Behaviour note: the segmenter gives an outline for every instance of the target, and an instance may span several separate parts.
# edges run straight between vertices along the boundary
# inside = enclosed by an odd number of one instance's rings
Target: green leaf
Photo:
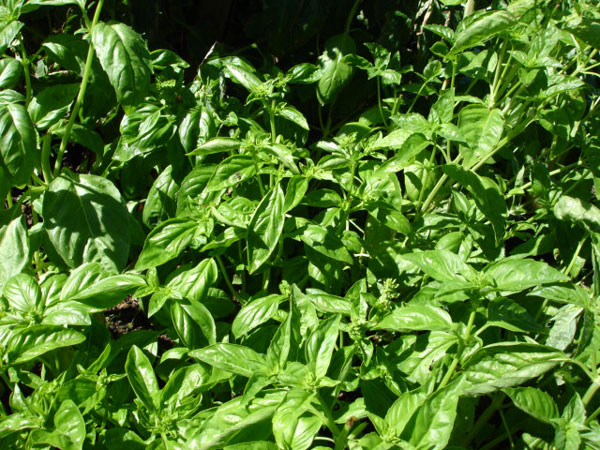
[[[157,224],[175,216],[176,208],[176,202],[175,197],[180,184],[173,178],[173,167],[169,164],[156,179],[152,185],[148,194],[142,213],[142,221],[148,227],[153,229]]]
[[[0,105],[0,165],[7,173],[10,182],[14,185],[21,185],[28,182],[33,172],[34,166],[36,159],[36,140],[35,131],[32,123],[27,111],[23,105],[12,103]]]
[[[186,398],[204,387],[210,376],[209,370],[204,367],[200,364],[189,364],[179,369],[170,377],[161,391],[161,402],[176,405],[181,402],[185,401]]]
[[[31,275],[25,274],[18,274],[7,281],[3,289],[2,294],[8,301],[10,307],[22,313],[32,312],[36,311],[41,312],[43,307],[42,302],[42,293],[38,283]]]
[[[22,71],[21,65],[15,58],[7,57],[0,60],[0,89],[13,89],[17,84],[19,82]]]
[[[121,302],[126,296],[131,294],[141,287],[146,286],[146,281],[143,276],[133,273],[126,273],[98,279],[90,286],[84,289],[80,290],[75,294],[69,297],[69,299],[86,305],[96,311],[100,311],[114,306]]]
[[[345,247],[342,241],[330,230],[321,226],[312,224],[308,224],[301,232],[303,233],[298,236],[303,242],[316,251],[335,260],[351,264],[353,263],[353,259],[351,255]]]
[[[307,366],[312,372],[317,380],[325,376],[329,367],[334,348],[337,341],[341,318],[339,315],[335,315],[319,323],[318,329],[313,331],[306,344],[305,353],[306,354]]]
[[[252,156],[243,154],[245,155],[234,155],[227,158],[220,163],[215,170],[206,187],[206,192],[216,191],[232,187],[253,176],[256,174],[256,166]]]
[[[272,294],[246,303],[238,313],[233,321],[231,328],[232,332],[236,339],[247,334],[255,328],[271,319],[277,313],[280,303],[285,297],[281,295]]]
[[[464,168],[469,168],[480,162],[499,142],[503,134],[505,122],[501,111],[497,109],[489,110],[485,107],[480,105],[468,105],[461,109],[459,115],[459,127],[461,135],[467,143],[467,147],[462,145],[459,148],[460,152],[464,159],[463,164]]]
[[[81,145],[99,155],[103,154],[104,150],[104,142],[99,133],[80,124],[76,123],[72,125],[69,141]],[[67,125],[63,122],[59,122],[48,131],[60,138],[63,138]]]
[[[568,281],[569,278],[561,272],[555,269],[543,262],[530,259],[503,259],[486,267],[484,271],[484,275],[491,280],[495,288],[500,291],[506,291],[519,292],[538,285],[556,283]]]
[[[84,263],[97,261],[110,271],[123,269],[128,259],[130,242],[129,223],[129,214],[118,191],[111,181],[101,176],[81,174],[72,178],[61,176],[53,180],[44,196],[42,211],[46,231],[57,252],[70,267],[77,267]]]
[[[24,25],[21,21],[13,20],[7,21],[3,20],[0,24],[0,54],[4,54],[6,50],[13,42]]]
[[[60,406],[53,417],[54,429],[50,432],[42,430],[32,432],[32,440],[37,443],[44,443],[63,450],[82,450],[86,434],[86,428],[84,419],[77,405],[71,400],[67,398]]]
[[[405,427],[400,437],[414,446],[413,448],[442,449],[446,447],[450,438],[456,419],[458,402],[461,394],[463,384],[462,380],[458,380],[431,394],[418,408]]]
[[[200,360],[216,368],[249,378],[255,373],[266,373],[267,368],[264,356],[249,348],[241,345],[224,343],[218,343],[205,348],[189,352],[189,356]]]
[[[266,360],[267,364],[272,372],[278,372],[285,367],[292,345],[292,323],[295,314],[293,309],[292,309],[283,323],[278,328],[270,343],[269,347],[267,351]]]
[[[482,43],[488,39],[511,27],[515,22],[514,16],[506,11],[491,11],[472,16],[465,19],[455,34],[455,38],[451,53],[455,55],[466,49]]]
[[[261,201],[253,215],[248,227],[248,264],[247,266],[249,274],[256,272],[269,258],[277,246],[283,229],[284,221],[284,214],[283,209],[284,199],[284,195],[280,185],[276,185]]]
[[[412,228],[407,218],[399,211],[387,203],[382,201],[375,202],[371,202],[365,206],[370,215],[392,230],[403,234],[407,236],[412,233]]]
[[[352,303],[345,298],[333,295],[319,289],[308,288],[305,297],[310,300],[319,311],[350,316],[352,313]]]
[[[552,424],[552,420],[559,417],[558,408],[551,396],[545,392],[533,387],[521,387],[517,388],[506,388],[502,390],[511,398],[515,406],[528,414],[541,421],[548,424]]]
[[[90,308],[75,301],[68,301],[66,302],[59,302],[46,308],[43,319],[41,323],[46,325],[73,326],[91,326],[90,312]]]
[[[466,170],[457,165],[450,164],[443,167],[443,171],[471,193],[477,207],[491,223],[496,236],[496,244],[500,243],[504,235],[505,218],[507,213],[506,203],[498,185],[492,179],[478,175],[470,170]]]
[[[23,330],[15,331],[9,339],[6,345],[7,351],[7,359],[9,363],[16,364],[24,363],[53,350],[79,344],[86,340],[85,335],[74,330],[54,326],[36,325]]]
[[[293,389],[288,392],[285,398],[275,413],[272,420],[273,424],[273,433],[276,441],[282,448],[298,450],[304,450],[310,447],[314,438],[321,426],[321,420],[314,416],[304,415],[309,407],[312,398],[312,394],[303,390],[297,389]]]
[[[168,289],[176,291],[181,297],[186,298],[194,302],[201,302],[205,300],[209,288],[217,281],[218,275],[218,268],[216,262],[212,258],[201,261],[194,268],[180,273],[170,281],[167,286]]]
[[[342,89],[351,80],[353,73],[353,67],[342,60],[344,56],[355,52],[355,44],[351,37],[347,34],[341,34],[331,37],[325,44],[324,52],[319,58],[319,64],[321,76],[317,85],[317,92],[320,102],[324,104],[331,103],[337,96]]]
[[[137,397],[149,411],[158,411],[160,407],[160,391],[152,365],[147,357],[141,349],[134,345],[129,350],[125,364],[125,371],[130,384]]]
[[[249,63],[242,59],[237,57],[229,57],[219,60],[222,62],[231,78],[237,83],[245,87],[250,92],[257,94],[261,94],[261,88],[262,82],[255,73],[255,70]]]
[[[32,121],[35,123],[38,128],[45,129],[56,123],[68,113],[71,104],[75,98],[79,89],[79,83],[66,84],[50,86],[42,90],[36,95],[32,99],[27,109]]]
[[[179,256],[189,245],[192,241],[198,228],[197,222],[191,219],[182,217],[178,217],[162,222],[148,234],[141,253],[136,264],[136,270],[140,271],[152,267],[159,266]]]
[[[277,111],[277,114],[294,123],[303,129],[309,131],[310,129],[307,121],[303,114],[295,108],[289,105],[284,107]]]
[[[217,137],[207,141],[188,154],[193,155],[205,155],[226,152],[228,152],[239,149],[242,144],[242,142],[237,139],[225,137]]]
[[[559,350],[565,351],[572,342],[576,334],[578,317],[583,314],[584,309],[576,305],[567,304],[560,308],[556,314],[552,318],[553,324],[548,334],[545,345],[555,348]]]
[[[18,274],[23,271],[29,262],[29,240],[23,216],[19,216],[0,229],[0,290],[6,281],[13,276]]]
[[[283,208],[285,214],[300,204],[302,200],[308,189],[309,179],[303,176],[296,175],[292,177],[287,184]]]
[[[145,41],[130,27],[122,23],[107,23],[101,22],[92,27],[91,34],[93,48],[116,93],[119,103],[126,105],[135,105],[141,102],[148,93],[152,71],[151,59]]]
[[[459,280],[463,280],[470,281],[476,279],[477,273],[472,267],[462,261],[458,255],[447,250],[440,249],[438,250],[430,250],[414,253],[402,255],[402,258],[418,266],[425,273],[436,280],[444,282]]]
[[[60,301],[68,300],[84,290],[85,289],[92,286],[95,282],[113,274],[115,272],[106,273],[100,263],[85,263],[73,270],[63,285],[60,295]]]
[[[564,26],[564,29],[572,33],[580,40],[600,51],[600,22],[587,17],[583,17],[578,14]]]
[[[439,307],[423,304],[409,305],[394,309],[391,313],[385,316],[374,328],[377,329],[383,329],[392,331],[415,330],[426,330],[449,331],[453,329],[453,325],[451,317],[446,311]]]
[[[544,331],[544,327],[537,323],[527,310],[512,300],[505,298],[498,298],[488,303],[488,320],[487,325],[492,326],[497,326],[515,332],[539,332]]]
[[[394,431],[395,436],[399,436],[404,430],[414,414],[428,397],[427,393],[423,387],[410,391],[404,392],[389,408],[385,416],[385,421],[389,429]]]
[[[554,214],[559,220],[563,220],[575,223],[586,229],[596,233],[600,232],[600,209],[589,203],[576,198],[570,197],[566,195],[562,195],[554,207]]]
[[[552,348],[530,343],[510,342],[512,343],[498,343],[486,346],[476,352],[464,365],[464,377],[471,384],[465,389],[471,394],[480,394],[492,392],[498,389],[520,385],[545,373],[565,359],[565,354]]]
[[[171,304],[171,320],[175,329],[182,343],[187,347],[191,349],[202,347],[216,343],[216,328],[214,319],[206,307],[202,303],[196,302],[178,301]]]

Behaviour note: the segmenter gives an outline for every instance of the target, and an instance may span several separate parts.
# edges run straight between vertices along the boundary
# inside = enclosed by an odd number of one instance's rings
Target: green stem
[[[599,407],[586,419],[585,424],[587,425],[593,421],[600,413],[600,407]]]
[[[388,123],[383,112],[381,97],[381,82],[379,76],[377,79],[377,91],[378,107],[380,115],[385,127],[387,128],[388,127]]]
[[[336,443],[336,449],[338,444],[338,439],[340,436],[340,431],[332,415],[329,407],[321,396],[318,391],[315,393],[315,397],[321,408],[322,412],[324,416],[326,426],[331,432],[333,436]]]
[[[491,94],[490,102],[491,106],[495,104],[495,98],[498,92],[502,70],[504,56],[506,51],[507,44],[505,41],[501,49],[497,62],[496,70],[494,75],[494,79],[490,88],[490,96]]]
[[[600,379],[596,379],[588,389],[584,395],[582,399],[582,403],[586,406],[588,405],[593,397],[600,388]]]
[[[215,256],[215,259],[218,265],[226,284],[232,296],[233,297],[237,297],[237,294],[238,295],[233,286],[226,271],[226,269],[220,256]]]
[[[579,242],[575,251],[567,268],[563,270],[563,273],[568,276],[569,276],[570,273],[573,267],[576,262],[576,260],[579,255],[583,245],[587,239],[587,235],[585,235]]]
[[[500,393],[496,395],[490,404],[486,409],[479,417],[477,421],[474,425],[471,430],[466,437],[462,444],[462,447],[469,448],[470,444],[475,437],[480,433],[481,429],[491,418],[495,412],[501,405],[504,399],[504,394]]]
[[[418,196],[416,210],[420,211],[421,206],[427,185],[429,181],[430,171],[428,167],[424,175],[421,188]],[[431,168],[435,160],[435,155],[438,148],[437,144],[435,144],[431,154],[429,161]]]
[[[453,360],[449,368],[441,382],[438,388],[439,390],[446,385],[450,380],[455,371],[458,364],[462,356],[464,349],[468,344],[470,340],[473,326],[476,314],[477,305],[474,305],[474,308],[471,310],[463,340],[456,354],[454,355]]]
[[[67,144],[69,140],[71,132],[82,105],[89,80],[92,70],[92,65],[94,54],[94,50],[90,36],[90,41],[83,75],[78,94],[66,127],[63,134],[55,163],[53,175],[55,177],[59,175]],[[88,31],[91,33],[98,22],[103,3],[104,0],[99,0],[95,12],[91,26]]]
[[[362,0],[355,0],[355,1],[351,10],[347,18],[344,33],[347,34],[349,33],[350,27],[355,15],[358,8]]]
[[[42,172],[44,179],[46,183],[50,183],[53,179],[52,175],[52,171],[50,165],[51,141],[51,134],[45,134],[42,139],[42,147],[41,160]]]
[[[251,150],[252,156],[255,169],[256,173],[256,177],[261,195],[261,197],[265,197],[265,192],[264,187],[262,181],[260,177],[258,165],[256,157],[256,151],[254,147],[252,145]]]
[[[515,444],[512,435],[510,428],[507,422],[504,414],[500,408],[498,411],[502,422],[505,429],[507,433],[511,448],[515,448]]]
[[[31,77],[29,67],[29,61],[25,47],[22,41],[20,45],[22,54],[22,59],[21,63],[23,68],[26,88],[26,105],[30,105],[29,104],[32,98],[32,94]]]

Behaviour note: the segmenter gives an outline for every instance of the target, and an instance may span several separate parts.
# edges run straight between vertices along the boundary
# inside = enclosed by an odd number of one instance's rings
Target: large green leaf
[[[562,195],[554,207],[554,215],[560,220],[570,221],[596,233],[600,231],[600,209],[592,204],[566,195]]]
[[[25,217],[21,216],[9,222],[6,226],[0,228],[0,290],[8,279],[22,271],[27,265],[29,261],[29,241],[24,218]]]
[[[463,280],[470,281],[476,278],[477,272],[470,266],[462,261],[458,255],[447,250],[440,249],[438,250],[430,250],[402,255],[403,259],[407,260],[416,265],[424,272],[436,280],[444,282],[448,282],[458,280]]]
[[[206,187],[207,192],[215,191],[232,187],[256,174],[256,166],[252,156],[243,154],[245,155],[234,155],[227,158],[220,163],[215,170]]]
[[[147,237],[142,251],[136,264],[136,270],[142,270],[161,265],[170,260],[178,256],[190,244],[196,233],[198,226],[197,221],[190,219],[177,217],[163,222],[151,231]]]
[[[0,23],[0,54],[4,54],[9,45],[14,41],[22,27],[24,26],[24,23],[16,20],[2,20]]]
[[[27,109],[33,122],[40,128],[44,129],[54,124],[64,117],[69,110],[71,104],[75,98],[79,89],[79,83],[61,84],[48,87],[39,92],[32,100]]]
[[[457,165],[451,164],[443,167],[444,172],[472,194],[478,208],[491,223],[496,236],[496,243],[498,244],[504,236],[504,227],[507,210],[506,203],[502,194],[497,184],[491,178],[480,176],[473,172],[465,169]]]
[[[324,104],[331,103],[337,96],[343,87],[351,80],[353,73],[353,67],[345,62],[344,63],[343,57],[348,54],[354,53],[355,49],[355,44],[351,37],[347,34],[340,34],[329,39],[325,44],[325,48],[323,54],[319,57],[320,77],[317,87],[317,91],[319,99]]]
[[[374,328],[395,331],[411,330],[448,331],[452,330],[453,326],[452,320],[449,314],[441,308],[435,306],[422,304],[409,305],[395,309],[389,314],[384,317]]]
[[[249,348],[241,345],[224,343],[218,343],[205,348],[189,352],[189,356],[200,360],[219,369],[224,370],[249,378],[256,373],[265,373],[266,369],[266,364],[264,356]]]
[[[142,213],[142,219],[145,225],[151,228],[156,226],[161,222],[175,216],[176,208],[176,203],[175,196],[179,188],[179,184],[173,177],[173,167],[169,164],[156,179],[149,191]]]
[[[55,326],[38,325],[29,327],[25,330],[15,330],[7,343],[7,362],[15,364],[24,363],[53,350],[69,346],[76,345],[85,341],[85,335],[74,330],[66,329],[61,326]]]
[[[35,162],[40,158],[37,154],[35,130],[26,109],[23,105],[14,103],[0,105],[0,167],[6,171],[9,181],[14,185],[21,185],[28,182],[32,174]]]
[[[325,376],[329,367],[334,348],[336,344],[341,320],[341,316],[335,315],[321,322],[316,330],[312,333],[307,342],[306,347],[306,355],[307,365],[317,379],[321,378]]]
[[[92,285],[80,290],[76,293],[68,298],[71,300],[84,304],[90,308],[98,311],[112,307],[121,302],[126,296],[131,294],[141,287],[146,286],[146,279],[140,275],[133,273],[126,273],[110,276],[106,278],[100,277],[96,279]]]
[[[411,443],[415,448],[442,449],[446,447],[450,438],[454,426],[457,413],[457,407],[460,396],[462,393],[463,380],[458,380],[439,390],[430,395],[417,409],[404,428],[400,438]]]
[[[279,304],[285,297],[281,295],[272,294],[252,301],[245,304],[237,314],[231,326],[232,332],[236,338],[247,334],[255,328],[271,319],[278,311]]]
[[[157,411],[160,407],[160,390],[150,361],[141,349],[134,345],[128,353],[125,365],[125,371],[130,384],[137,397],[139,398],[146,408],[152,411]]]
[[[304,414],[310,406],[312,394],[304,390],[294,389],[288,392],[284,400],[278,408],[273,417],[273,432],[276,442],[283,448],[303,450],[309,448],[313,440],[321,425],[321,420],[313,416],[311,417]]]
[[[491,392],[502,388],[516,386],[545,373],[565,359],[565,355],[561,352],[551,348],[536,344],[530,343],[511,342],[492,344],[479,350],[465,363],[463,375],[470,385],[465,389],[471,394],[479,394]]]
[[[53,180],[44,196],[42,212],[44,219],[44,226],[52,243],[59,254],[70,267],[76,267],[86,262],[99,262],[109,271],[122,270],[127,262],[130,242],[129,221],[128,212],[118,191],[111,181],[99,176],[82,174],[71,177],[61,176]]]
[[[7,57],[0,60],[0,88],[5,89],[10,89],[14,88],[19,81],[20,77],[22,73],[22,69],[21,65],[17,60],[13,58]]]
[[[151,60],[145,41],[130,27],[122,23],[106,23],[100,22],[93,27],[91,34],[94,50],[116,93],[118,101],[124,105],[134,105],[140,103],[148,93],[152,71]]]
[[[299,237],[303,242],[316,251],[328,257],[352,265],[353,259],[351,255],[344,245],[340,238],[331,230],[318,225],[310,224],[303,229]]]
[[[251,274],[258,270],[269,258],[277,246],[279,242],[284,223],[284,213],[283,209],[284,199],[284,195],[281,188],[278,184],[272,191],[263,198],[253,215],[248,227],[248,272]]]
[[[487,278],[491,280],[494,286],[501,291],[511,291],[518,292],[538,285],[556,283],[568,281],[568,277],[561,272],[555,269],[543,262],[530,259],[503,259],[486,267],[484,273]]]
[[[205,259],[189,270],[180,273],[168,282],[167,289],[175,291],[182,297],[195,302],[202,302],[205,298],[209,288],[217,281],[218,273],[217,263],[212,259]]]
[[[504,120],[502,112],[497,109],[490,110],[484,106],[478,105],[468,105],[460,110],[459,117],[459,125],[460,133],[468,145],[460,145],[460,151],[463,158],[463,166],[468,169],[481,161],[499,142],[502,136],[504,128]]]
[[[551,396],[547,393],[537,388],[531,387],[519,387],[517,388],[506,388],[502,391],[509,395],[515,406],[539,420],[545,423],[552,424],[552,420],[559,417],[558,408]]]
[[[39,430],[32,433],[33,442],[49,444],[62,450],[82,450],[86,434],[86,428],[84,419],[77,405],[72,400],[67,399],[60,405],[53,418],[54,426],[51,431]]]
[[[11,308],[22,313],[32,313],[41,306],[42,296],[41,290],[36,280],[31,275],[25,274],[18,274],[7,281],[3,289],[2,294],[7,300]]]
[[[451,52],[454,56],[466,49],[477,45],[505,30],[509,28],[515,21],[514,17],[508,11],[490,11],[482,14],[479,14],[466,18],[462,24],[462,29],[459,28],[455,34],[455,39]]]

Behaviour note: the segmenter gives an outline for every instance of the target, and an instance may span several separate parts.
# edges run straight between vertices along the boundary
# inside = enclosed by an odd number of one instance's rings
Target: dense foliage
[[[148,41],[134,27],[143,25],[140,1],[0,0],[0,196],[6,200],[0,211],[0,448],[265,449],[600,448],[600,308],[600,107],[600,9],[593,0],[527,0],[482,2],[451,0],[339,2],[264,2],[244,31],[259,43],[240,49],[217,43],[191,66],[173,50],[148,50]],[[160,42],[160,31],[145,31],[153,43]]]

